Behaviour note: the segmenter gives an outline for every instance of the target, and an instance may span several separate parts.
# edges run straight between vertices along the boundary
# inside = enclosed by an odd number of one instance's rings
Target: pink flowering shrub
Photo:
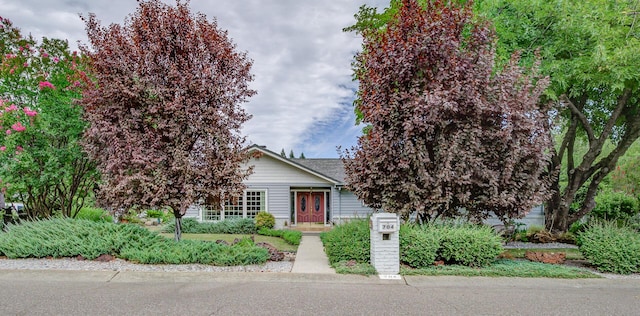
[[[51,89],[55,89],[54,85],[51,83],[47,81],[44,81],[39,83],[39,88],[42,90],[49,88]]]

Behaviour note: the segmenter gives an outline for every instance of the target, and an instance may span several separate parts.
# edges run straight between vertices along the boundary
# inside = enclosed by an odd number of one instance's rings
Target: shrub
[[[640,212],[640,204],[637,198],[631,195],[621,192],[606,191],[597,195],[595,199],[596,205],[592,211],[591,216],[598,219],[611,220],[628,220],[636,215]]]
[[[335,226],[332,230],[319,234],[324,245],[325,251],[332,265],[336,264],[341,261],[355,260],[358,263],[370,263],[370,242],[368,220],[353,220],[346,223]]]
[[[89,220],[95,222],[113,222],[113,218],[107,211],[100,208],[88,207],[82,207],[77,214],[75,218],[80,219]]]
[[[146,213],[147,218],[155,218],[160,219],[164,217],[164,212],[161,210],[147,210]]]
[[[129,224],[118,224],[85,220],[76,220],[65,218],[53,218],[55,219],[32,221],[17,225],[9,225],[5,233],[0,234],[0,253],[10,258],[47,257],[72,257],[80,255],[88,259],[94,259],[102,254],[108,254],[121,258],[141,263],[175,264],[188,263],[196,263],[220,265],[241,265],[263,263],[268,259],[268,251],[260,247],[256,247],[251,239],[246,239],[232,246],[222,245],[204,241],[185,240],[178,242],[155,233],[137,225]]]
[[[432,225],[423,228],[413,225],[402,225],[400,229],[400,257],[402,262],[412,267],[417,268],[432,266],[438,255],[438,251],[440,247],[440,235]]]
[[[271,214],[264,211],[260,211],[262,212],[258,212],[255,219],[255,223],[256,229],[260,230],[262,228],[266,228],[270,229],[274,227],[275,225],[275,217]]]
[[[261,228],[258,232],[258,234],[266,236],[279,237],[286,241],[288,243],[292,245],[299,245],[302,238],[302,233],[298,231],[290,230],[277,230],[265,228]]]
[[[195,233],[218,234],[254,234],[257,232],[255,224],[253,219],[245,218],[247,219],[232,219],[216,222],[199,222],[193,218],[183,218],[182,223],[182,233]],[[175,228],[175,223],[171,222],[163,228],[163,232],[173,232]]]
[[[441,247],[439,251],[439,256],[446,262],[470,266],[481,267],[492,263],[500,253],[504,251],[500,237],[496,235],[490,227],[482,225],[473,225],[451,226],[447,225],[436,229],[441,231]]]
[[[622,274],[627,274],[636,272],[640,272],[640,235],[635,231],[628,227],[620,227],[613,222],[609,221],[595,221],[590,223],[588,228],[578,236],[581,251],[585,258],[599,270],[605,272],[610,272]]]

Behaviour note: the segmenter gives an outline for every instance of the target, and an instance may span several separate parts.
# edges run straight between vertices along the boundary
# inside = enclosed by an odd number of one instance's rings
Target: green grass
[[[567,260],[581,260],[585,259],[581,252],[576,248],[532,248],[530,249],[517,248],[513,249],[505,249],[505,253],[512,256],[514,258],[524,258],[527,251],[546,252],[565,252]]]
[[[402,267],[400,273],[404,275],[448,276],[470,276],[501,277],[547,278],[563,278],[567,279],[588,278],[600,278],[598,276],[585,269],[560,265],[547,264],[534,262],[530,262],[525,260],[515,260],[501,259],[492,264],[482,268],[474,268],[458,265],[433,266],[428,268],[414,269]]]
[[[282,238],[258,235],[232,234],[199,234],[183,233],[182,238],[186,240],[195,240],[212,241],[223,240],[232,243],[236,239],[248,238],[254,236],[255,243],[262,242],[268,243],[275,247],[280,251],[293,252],[297,251],[298,246],[288,244]],[[170,233],[161,233],[160,235],[170,238],[173,238],[174,235]]]

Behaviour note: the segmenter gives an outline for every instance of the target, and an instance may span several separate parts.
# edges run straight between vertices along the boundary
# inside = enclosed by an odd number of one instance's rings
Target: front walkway
[[[328,259],[324,251],[322,243],[318,234],[310,233],[305,233],[302,237],[301,243],[300,243],[291,272],[294,273],[305,273],[328,274],[336,274],[335,270],[330,267]]]

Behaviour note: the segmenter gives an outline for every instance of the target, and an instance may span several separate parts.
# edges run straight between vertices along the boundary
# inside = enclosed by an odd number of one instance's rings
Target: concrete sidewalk
[[[327,256],[324,251],[322,243],[318,234],[309,233],[305,233],[302,237],[291,272],[296,273],[331,274],[337,273],[329,266],[329,262]]]

